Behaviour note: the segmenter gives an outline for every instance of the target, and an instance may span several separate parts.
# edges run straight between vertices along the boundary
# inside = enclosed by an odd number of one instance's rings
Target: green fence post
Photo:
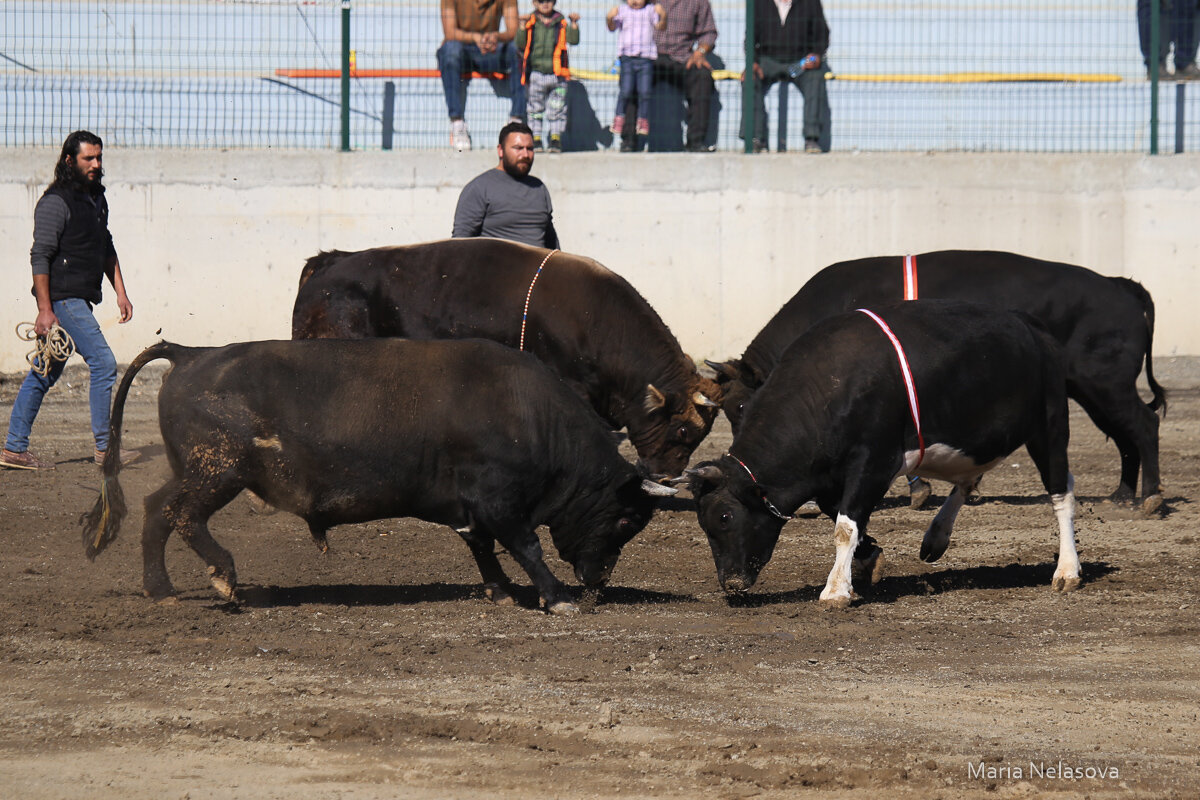
[[[1160,23],[1161,0],[1151,0],[1151,9],[1150,52],[1148,68],[1148,73],[1150,77],[1151,101],[1150,108],[1150,155],[1158,155],[1158,106],[1161,32]]]
[[[757,88],[757,84],[753,69],[753,65],[755,61],[755,0],[746,0],[745,21],[745,66],[743,75],[742,98],[742,128],[744,143],[744,152],[748,154],[753,152],[754,117],[755,92]]]
[[[341,101],[341,151],[350,152],[350,52],[350,0],[342,0],[341,8],[342,24]]]

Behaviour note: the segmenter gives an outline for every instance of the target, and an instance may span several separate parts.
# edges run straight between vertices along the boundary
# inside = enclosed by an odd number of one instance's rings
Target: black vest
[[[103,192],[93,195],[68,187],[52,186],[45,192],[62,198],[68,205],[70,215],[59,241],[59,250],[50,261],[50,296],[52,301],[79,297],[95,305],[101,301],[101,289],[105,265],[111,253],[111,238],[108,228],[108,207]]]

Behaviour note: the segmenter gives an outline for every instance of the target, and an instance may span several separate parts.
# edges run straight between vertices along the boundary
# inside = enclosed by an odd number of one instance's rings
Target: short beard
[[[523,165],[517,162],[510,163],[507,159],[503,159],[503,165],[504,171],[512,177],[519,179],[527,177],[531,170],[532,164],[527,165]]]

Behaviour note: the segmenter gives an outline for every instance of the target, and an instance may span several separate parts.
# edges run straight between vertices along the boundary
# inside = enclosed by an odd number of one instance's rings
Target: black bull
[[[711,427],[720,397],[716,383],[701,376],[660,317],[627,281],[591,259],[496,239],[457,239],[355,252],[330,251],[310,258],[302,272],[292,319],[292,338],[404,337],[414,339],[485,338],[532,352],[589,402],[616,429],[625,428],[649,472],[659,477],[678,475]]]
[[[916,388],[918,415],[912,410],[897,353],[879,326],[865,314],[851,311],[816,323],[786,350],[777,368],[747,407],[743,423],[724,458],[688,470],[701,524],[706,532],[722,587],[735,594],[750,588],[771,556],[786,516],[810,499],[835,522],[837,557],[820,600],[843,607],[854,599],[853,573],[865,577],[877,572],[880,550],[866,532],[868,520],[898,474],[911,473],[952,482],[955,487],[930,525],[920,550],[921,559],[934,562],[948,546],[956,515],[982,475],[1021,445],[1025,445],[1051,498],[1059,526],[1059,560],[1051,585],[1064,592],[1080,585],[1080,567],[1074,541],[1074,498],[1067,458],[1069,422],[1060,347],[1029,316],[967,304],[925,300],[876,309],[902,343]]]
[[[1142,508],[1149,514],[1162,503],[1158,450],[1159,412],[1166,413],[1166,394],[1153,376],[1151,355],[1155,307],[1147,290],[1130,279],[1106,277],[1085,268],[1002,252],[978,251],[938,251],[915,256],[919,298],[960,300],[1024,311],[1039,321],[1060,344],[1065,361],[1068,396],[1078,402],[1100,430],[1113,440],[1120,453],[1121,479],[1112,499],[1127,503],[1135,497],[1139,466],[1142,471]],[[818,272],[788,301],[751,342],[740,359],[708,364],[718,372],[724,410],[736,433],[744,404],[768,378],[787,346],[821,319],[862,306],[875,307],[905,299],[903,256],[884,256],[837,263]],[[1143,403],[1136,385],[1143,362],[1153,401]]]
[[[188,348],[164,342],[147,349],[130,364],[115,395],[110,455],[119,452],[124,403],[134,376],[146,363],[163,357],[173,363],[159,394],[160,425],[172,477],[147,499],[142,545],[144,590],[153,599],[174,593],[164,562],[164,543],[174,531],[206,562],[213,585],[226,600],[235,597],[236,577],[233,559],[210,535],[206,521],[245,488],[306,520],[314,539],[324,550],[326,531],[334,525],[409,515],[455,527],[470,547],[493,601],[507,601],[509,585],[493,550],[498,540],[532,579],[546,607],[557,614],[576,611],[566,587],[547,569],[535,528],[547,524],[554,544],[584,586],[595,590],[606,582],[624,544],[649,522],[655,495],[674,491],[643,480],[618,451],[613,434],[591,409],[532,357],[490,342],[326,341],[242,343],[219,348]],[[106,456],[101,497],[85,520],[84,545],[91,559],[115,538],[126,510],[118,478],[119,458]]]

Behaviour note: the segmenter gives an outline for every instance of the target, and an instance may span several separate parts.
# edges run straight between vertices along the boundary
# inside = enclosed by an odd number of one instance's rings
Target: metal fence
[[[1149,81],[1141,56],[1134,0],[825,0],[825,12],[832,31],[830,92],[832,149],[874,151],[1148,152],[1151,148],[1151,91],[1156,85],[1158,134],[1163,152],[1200,147],[1200,82]],[[56,146],[70,130],[87,126],[118,146],[166,148],[337,148],[343,145],[343,4],[265,0],[105,2],[4,0],[0,5],[0,144],[7,147]],[[348,3],[350,64],[346,136],[350,149],[441,149],[449,147],[448,120],[434,54],[442,38],[437,0]],[[566,150],[595,150],[613,146],[607,127],[616,105],[615,35],[607,31],[603,16],[616,0],[560,0],[559,11],[580,13],[581,43],[573,49]],[[720,34],[712,61],[716,69],[715,141],[719,150],[741,151],[745,0],[711,0]],[[469,83],[466,119],[477,140],[488,144],[508,116],[508,103],[486,79]],[[772,148],[801,141],[801,97],[795,89],[768,94]],[[665,88],[656,94],[651,150],[681,148],[682,98]],[[520,0],[520,13],[529,13],[530,0]]]

